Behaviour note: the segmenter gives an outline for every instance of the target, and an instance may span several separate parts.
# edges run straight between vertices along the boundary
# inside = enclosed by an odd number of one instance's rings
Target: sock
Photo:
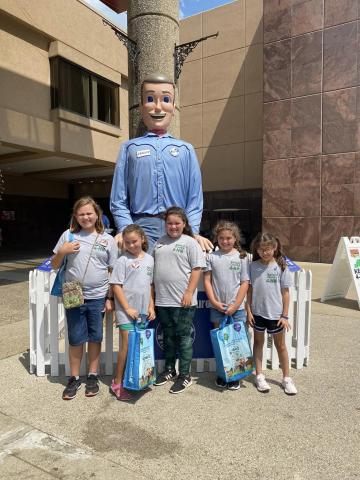
[[[88,376],[97,376],[97,373],[95,372],[96,373],[92,372],[89,372]]]
[[[81,378],[78,376],[74,376],[76,380],[79,380]]]

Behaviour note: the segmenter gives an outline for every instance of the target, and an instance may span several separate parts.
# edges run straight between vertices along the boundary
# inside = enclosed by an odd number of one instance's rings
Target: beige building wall
[[[218,37],[209,39],[199,44],[186,60],[180,77],[181,101],[181,137],[193,144],[196,149],[201,165],[204,191],[255,189],[262,188],[262,134],[263,90],[263,0],[238,0],[237,1],[186,19],[180,23],[180,44],[185,43],[219,32]]]
[[[0,141],[3,148],[14,148],[20,151],[31,151],[49,154],[49,158],[67,159],[63,167],[71,167],[74,160],[74,166],[101,165],[105,167],[114,165],[121,142],[128,138],[127,61],[127,51],[111,29],[103,24],[102,17],[78,0],[0,0]],[[120,124],[119,128],[72,113],[59,110],[51,110],[50,58],[59,55],[84,68],[119,85]],[[7,159],[1,160],[0,166],[6,175],[7,171],[2,165]],[[14,158],[8,173],[15,169]],[[72,177],[64,175],[63,181],[69,181]],[[48,178],[53,181],[60,181],[57,178]],[[43,167],[47,159],[43,156]],[[8,187],[7,194],[13,193]]]

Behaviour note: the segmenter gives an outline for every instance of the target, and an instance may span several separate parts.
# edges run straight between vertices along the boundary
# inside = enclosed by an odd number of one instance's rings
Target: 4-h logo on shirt
[[[277,283],[278,279],[278,274],[276,273],[269,273],[268,271],[266,281],[268,283]]]
[[[183,253],[185,249],[185,245],[179,244],[175,244],[174,249],[173,247],[173,251],[179,253]]]
[[[240,271],[240,262],[235,261],[231,261],[229,269],[232,271]]]

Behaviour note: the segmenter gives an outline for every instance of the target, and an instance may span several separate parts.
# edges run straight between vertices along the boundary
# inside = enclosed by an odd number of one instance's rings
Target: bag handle
[[[232,316],[230,315],[226,315],[228,316],[224,316],[224,318],[221,322],[219,326],[219,328],[220,330],[224,328],[227,325],[233,324],[234,322],[234,320]]]
[[[141,313],[140,316],[141,320],[140,324],[144,327],[140,328],[142,329],[140,330],[147,329],[147,328],[150,322],[149,321],[147,318],[147,316],[145,313]],[[140,329],[138,326],[138,322],[135,320],[134,319],[133,323],[135,331],[139,331]]]
[[[74,241],[74,236],[70,229],[68,231],[68,242],[70,242]],[[63,271],[65,272],[67,260],[67,255],[65,255],[63,262]]]
[[[92,246],[89,257],[87,263],[84,273],[81,283],[82,284],[83,284],[88,267],[92,254],[94,248],[96,243],[99,236],[99,234],[98,233],[95,239],[94,244]]]

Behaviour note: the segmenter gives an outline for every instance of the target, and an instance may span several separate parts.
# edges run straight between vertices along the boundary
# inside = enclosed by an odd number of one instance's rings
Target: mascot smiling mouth
[[[155,120],[159,119],[159,120],[164,118],[166,115],[166,113],[161,113],[163,114],[150,114],[151,118],[155,119]]]

